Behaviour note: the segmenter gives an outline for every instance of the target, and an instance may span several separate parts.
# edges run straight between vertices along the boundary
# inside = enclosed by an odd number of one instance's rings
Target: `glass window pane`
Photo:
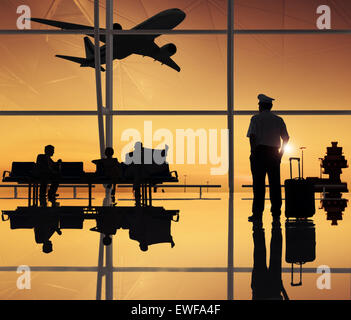
[[[317,288],[316,284],[319,274],[313,273],[304,273],[302,286],[298,286],[294,287],[290,285],[291,278],[290,271],[282,274],[282,279],[283,285],[290,300],[350,300],[350,274],[332,274],[332,287],[328,290],[321,290]],[[246,273],[235,273],[234,280],[234,300],[252,300],[253,296],[251,285],[251,271]]]
[[[81,68],[79,64],[57,58],[55,55],[63,55],[81,57],[85,57],[83,38],[79,36],[65,35],[1,35],[0,40],[5,49],[0,51],[0,58],[3,62],[0,67],[0,84],[2,88],[0,98],[2,110],[87,110],[96,111],[96,89],[94,68]]]
[[[121,1],[115,1],[115,5],[117,8],[117,18],[124,29],[128,29],[161,12],[173,8],[177,8],[186,13],[186,18],[175,28],[180,29],[225,29],[227,25],[226,21],[227,1],[223,0],[216,1],[176,0],[169,0],[165,1],[159,0],[151,0],[132,2],[125,0]]]
[[[96,297],[96,273],[92,272],[71,272],[67,271],[59,272],[30,271],[30,289],[17,289],[17,281],[21,275],[23,278],[24,273],[16,273],[15,269],[14,271],[0,272],[0,299],[3,300],[94,300]]]
[[[235,109],[240,110],[257,110],[257,97],[258,93],[264,93],[276,99],[273,107],[278,110],[349,110],[348,95],[348,81],[349,59],[347,59],[350,50],[348,35],[269,35],[254,35],[250,36],[238,35],[235,39],[235,98]]]
[[[287,235],[287,231],[290,226],[285,224],[285,204],[283,200],[281,220],[282,244],[282,252],[281,261],[283,282],[290,299],[349,299],[349,262],[344,253],[349,250],[348,234],[350,219],[348,206],[343,210],[332,207],[328,212],[320,206],[323,194],[315,192],[315,205],[316,211],[312,219],[314,226],[312,231],[315,236],[315,246],[306,240],[304,248],[311,244],[311,249],[303,267],[302,286],[296,287],[290,287],[291,262],[288,253],[294,247],[294,243]],[[254,265],[254,247],[261,252],[261,258],[264,257],[264,244],[266,248],[266,262],[268,268],[271,255],[272,223],[268,187],[266,193],[265,210],[263,216],[264,237],[255,239],[253,235],[253,225],[246,220],[252,213],[252,200],[253,196],[251,188],[243,188],[242,185],[252,185],[252,180],[249,163],[249,142],[245,135],[249,123],[250,117],[238,116],[235,121],[235,180],[236,192],[234,202],[234,262],[236,273],[234,278],[235,298],[240,299],[252,299],[251,280],[251,271]],[[304,146],[304,177],[320,177],[320,159],[326,155],[327,147],[331,147],[331,141],[337,141],[339,146],[343,148],[343,154],[347,160],[351,146],[349,142],[349,117],[333,116],[283,116],[290,135],[289,145],[291,149],[286,151],[281,164],[281,184],[290,177],[289,157],[301,157],[302,155],[300,147]],[[332,269],[331,280],[332,285],[330,290],[321,290],[318,286],[318,279],[322,274],[317,272],[317,268],[327,266]],[[350,174],[347,168],[343,168],[340,178],[342,182],[348,183]],[[295,265],[294,281],[299,282],[298,265]],[[342,198],[349,200],[350,196],[346,193],[341,193]],[[303,255],[307,253],[296,249],[294,254]],[[293,167],[293,177],[297,176],[297,169]],[[256,261],[256,265],[259,269],[259,252]],[[323,179],[328,179],[329,175],[323,174]],[[262,293],[269,294],[268,290],[263,290]],[[284,199],[284,187],[282,193]],[[278,244],[274,239],[273,243]]]
[[[182,10],[187,14],[186,19],[176,28],[183,29],[222,29],[226,28],[226,11],[227,1],[220,0],[210,1],[177,0],[167,1],[157,1],[153,0],[132,2],[124,0],[120,1],[114,0],[114,20],[122,25],[123,29],[130,29],[142,22],[162,11],[174,8],[178,8]],[[94,7],[93,1],[87,0],[69,1],[71,0],[50,1],[40,4],[34,0],[27,0],[25,4],[29,7],[33,17],[70,22],[80,24],[89,25],[93,25],[94,17],[93,11]],[[21,18],[24,13],[21,9],[17,14],[17,9],[23,3],[10,3],[6,1],[1,3],[1,18],[0,29],[17,29],[17,20]],[[100,0],[100,13],[101,25],[105,27],[105,0]],[[30,26],[34,29],[41,29],[40,25],[34,23]],[[19,23],[24,23],[21,19]]]
[[[226,222],[228,202],[225,193],[221,193],[227,188],[227,167],[222,160],[223,171],[215,175],[211,173],[213,169],[219,169],[221,164],[215,164],[212,157],[217,150],[218,158],[227,148],[221,135],[221,130],[225,129],[226,123],[225,117],[188,117],[180,116],[136,117],[124,116],[115,118],[115,144],[118,156],[123,162],[125,153],[134,149],[133,136],[139,135],[145,146],[149,145],[156,149],[164,148],[166,143],[170,147],[167,159],[171,170],[177,170],[180,185],[221,185],[221,188],[202,188],[201,195],[198,187],[165,188],[160,187],[154,195],[154,199],[170,199],[164,201],[154,200],[153,205],[163,207],[167,210],[175,209],[180,210],[180,222],[172,224],[172,233],[176,246],[172,249],[166,244],[151,247],[147,255],[141,253],[137,242],[130,241],[126,232],[121,232],[121,236],[117,236],[117,242],[122,241],[122,245],[117,245],[116,253],[123,261],[123,265],[134,266],[185,266],[189,267],[198,265],[211,267],[226,266]],[[217,149],[211,151],[209,141],[211,132],[217,134]],[[124,199],[132,198],[131,192],[125,194],[121,189],[117,189],[121,192],[117,197]],[[200,138],[195,138],[195,147],[190,146],[192,134],[199,134],[202,141],[199,145]],[[186,145],[182,146],[182,131],[191,128],[188,132],[189,136],[185,138]],[[201,198],[219,198],[222,200],[191,200]],[[201,229],[195,226],[201,221]],[[184,163],[181,162],[182,154],[184,155]],[[124,141],[118,137],[123,137],[128,140]],[[209,149],[203,148],[206,144]],[[191,158],[194,155],[194,164]],[[198,254],[193,254],[195,250]],[[199,215],[201,211],[201,219]]]
[[[163,35],[155,41],[160,47],[172,43],[177,46],[177,53],[171,58],[177,63],[181,69],[179,73],[171,68],[156,61],[149,57],[143,58],[139,55],[133,55],[115,62],[114,89],[115,109],[124,110],[226,110],[226,38],[222,35]]]
[[[327,5],[330,11],[331,25],[331,29],[349,29],[350,25],[350,21],[349,16],[351,12],[351,8],[350,3],[346,0],[337,0],[332,3],[322,3],[318,1],[290,0],[250,0],[246,1],[234,1],[235,29],[310,29],[317,30],[317,21],[319,17],[323,18],[325,8],[321,5]],[[321,11],[317,12],[319,6]]]
[[[148,272],[144,273],[118,273],[117,276],[120,279],[116,289],[118,299],[127,300],[215,300],[222,300],[226,299],[226,273],[177,273]]]
[[[225,36],[181,36],[167,35],[157,40],[159,47],[173,42],[178,47],[178,51],[172,58],[182,68],[179,72],[150,58],[139,55],[132,55],[122,60],[114,60],[114,82],[113,89],[115,110],[226,110],[226,71]],[[0,65],[0,85],[2,89],[0,96],[0,109],[5,110],[85,110],[96,111],[97,107],[95,76],[95,70],[91,67],[82,67],[78,64],[55,56],[59,55],[86,58],[83,35],[1,35],[0,39],[4,47],[0,54],[0,59],[7,62]],[[106,73],[102,71],[102,88],[103,103],[105,103],[105,79]]]
[[[227,238],[226,233],[227,201],[224,193],[227,183],[227,170],[225,117],[202,117],[201,124],[196,117],[121,117],[115,117],[114,146],[118,160],[125,161],[124,155],[134,149],[133,136],[127,134],[138,132],[144,145],[159,149],[169,145],[169,155],[167,159],[171,171],[177,170],[181,188],[174,189],[167,187],[154,191],[154,206],[160,206],[168,210],[180,210],[180,222],[171,224],[171,233],[177,246],[173,249],[167,244],[154,245],[146,256],[140,250],[138,242],[130,239],[128,231],[122,230],[118,232],[116,239],[116,265],[139,266],[163,266],[194,267],[192,266],[222,267],[226,265],[226,249]],[[8,139],[3,139],[1,145],[5,155],[2,159],[1,167],[9,172],[13,161],[26,162],[35,161],[38,154],[43,152],[44,145],[51,144],[55,146],[54,160],[62,159],[64,161],[83,162],[85,172],[95,172],[95,165],[90,161],[100,158],[96,116],[83,117],[2,117],[1,131]],[[64,230],[63,235],[54,235],[54,253],[49,261],[41,254],[41,246],[35,243],[33,230],[10,230],[9,222],[2,225],[11,243],[17,243],[8,250],[17,253],[13,255],[13,266],[17,263],[16,255],[33,252],[27,259],[27,265],[79,265],[84,264],[93,265],[97,264],[98,233],[88,231],[96,225],[91,221],[84,221],[84,230]],[[73,189],[59,188],[61,206],[77,205],[87,206],[87,189],[79,189],[78,197],[85,198],[80,200],[66,199],[73,197]],[[22,189],[17,191],[20,199],[4,201],[2,210],[15,210],[17,206],[27,206],[27,189]],[[133,195],[130,189],[117,188],[117,201],[120,206],[134,206]],[[101,206],[103,199],[100,186],[95,187],[93,205]],[[10,198],[14,197],[14,190],[2,188],[1,193],[2,197]],[[67,249],[73,254],[72,258],[65,259]],[[25,240],[18,244],[15,240],[19,236]],[[207,184],[222,186],[211,189]],[[217,145],[217,149],[211,150],[211,144]],[[211,175],[212,170],[218,170],[217,175]],[[192,185],[203,185],[201,192],[199,187],[192,187]],[[199,223],[201,218],[201,229],[194,227]]]
[[[289,149],[284,155],[281,165],[281,176],[282,182],[290,176],[289,157],[301,157],[302,153],[300,147],[307,147],[304,151],[304,177],[309,176],[318,177],[320,174],[320,161],[317,159],[325,157],[326,152],[326,148],[330,146],[332,141],[337,141],[339,146],[343,147],[346,159],[351,147],[349,136],[349,124],[350,118],[347,116],[282,116],[286,124],[290,138],[289,143]],[[235,132],[234,134],[235,138],[234,144],[235,152],[235,176],[236,178],[235,185],[238,191],[243,191],[241,184],[251,184],[251,174],[249,160],[250,151],[249,140],[246,136],[250,121],[250,117],[246,116],[237,116],[234,124]],[[348,181],[350,176],[349,169],[344,169],[340,179]],[[298,173],[294,170],[294,175]]]

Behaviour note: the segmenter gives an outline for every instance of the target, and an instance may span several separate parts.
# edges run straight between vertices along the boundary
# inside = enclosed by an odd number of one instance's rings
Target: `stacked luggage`
[[[148,179],[171,178],[173,173],[177,176],[176,172],[171,172],[169,168],[169,165],[166,160],[169,147],[166,145],[165,149],[152,149],[143,147],[141,143],[137,143],[133,152],[126,154],[124,163],[121,164],[124,170],[124,176],[128,179],[133,179],[137,176],[142,179]]]

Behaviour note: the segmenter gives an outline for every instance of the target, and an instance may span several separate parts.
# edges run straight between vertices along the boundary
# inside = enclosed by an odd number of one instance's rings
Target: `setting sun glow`
[[[288,145],[285,145],[284,149],[285,153],[291,154],[292,153],[294,149],[291,144],[286,144]]]

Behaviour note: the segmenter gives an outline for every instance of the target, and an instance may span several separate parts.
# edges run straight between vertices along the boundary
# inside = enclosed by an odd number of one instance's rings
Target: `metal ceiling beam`
[[[342,29],[338,30],[332,29],[323,30],[303,29],[253,29],[244,29],[238,30],[236,29],[232,32],[236,35],[290,35],[288,34],[297,35],[301,34],[328,35],[347,34],[351,34],[351,29]],[[214,34],[216,35],[221,34],[226,35],[228,30],[217,29],[219,30],[201,29],[181,29],[167,30],[163,29],[147,30],[142,30],[138,29],[136,30],[113,30],[111,33],[115,35],[138,35],[142,34],[146,35],[161,34],[177,34],[182,35]],[[72,34],[70,35],[79,34],[86,34],[93,35],[95,31],[86,29],[78,30],[66,30],[44,29],[30,29],[24,30],[8,29],[0,30],[0,35],[13,35],[36,34]],[[104,28],[100,30],[101,35],[109,34]]]
[[[110,113],[115,116],[227,116],[229,111],[221,110],[153,110],[115,110]],[[30,110],[26,111],[20,110],[0,110],[0,116],[97,116],[98,112],[97,111],[81,110],[64,111],[56,110],[49,111],[35,110]],[[273,112],[278,115],[295,116],[347,116],[351,115],[351,110],[277,110]],[[248,116],[257,114],[258,110],[233,110],[233,116]]]
[[[224,267],[155,267],[113,267],[113,272],[124,272],[128,273],[135,272],[155,272],[194,273],[224,273],[228,272],[228,268]],[[98,272],[98,267],[94,266],[31,266],[29,270],[36,272]],[[351,268],[330,268],[330,274],[351,274]],[[253,267],[234,267],[231,271],[234,273],[248,273],[252,272]],[[0,272],[16,272],[19,266],[0,266]],[[317,274],[317,267],[302,267],[302,273],[307,274]],[[282,273],[291,273],[291,267],[282,267]]]
[[[107,29],[106,38],[106,86],[105,107],[106,111],[105,116],[105,129],[106,147],[113,147],[113,113],[112,115],[113,107],[113,65],[114,37],[112,33],[113,31],[113,0],[106,0],[106,31]],[[113,237],[109,246],[105,246],[105,264],[106,268],[105,277],[105,300],[113,300]],[[106,187],[105,193],[104,206],[111,206],[111,190]]]
[[[228,0],[227,3],[227,77],[227,118],[228,140],[228,186],[229,190],[228,217],[228,232],[227,265],[228,270],[227,277],[227,300],[233,300],[234,294],[234,283],[233,272],[231,272],[234,266],[234,218],[233,203],[234,181],[234,123],[233,119],[234,105],[234,38],[233,34],[234,24],[234,0]]]

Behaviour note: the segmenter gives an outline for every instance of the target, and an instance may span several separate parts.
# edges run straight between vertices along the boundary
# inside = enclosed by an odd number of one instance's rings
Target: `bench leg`
[[[32,203],[31,198],[31,191],[32,193],[31,187],[32,187],[30,183],[28,186],[28,207],[32,206],[31,205],[31,201]]]
[[[143,184],[141,185],[142,191],[142,206],[146,206],[146,197],[145,188],[145,184]]]
[[[33,198],[34,202],[34,206],[38,207],[38,196],[39,192],[38,188],[38,184],[35,184],[34,187],[34,193]]]
[[[88,186],[88,190],[89,204],[89,208],[93,207],[92,206],[92,186],[90,183]]]
[[[152,206],[152,187],[150,183],[149,188],[149,206]]]

